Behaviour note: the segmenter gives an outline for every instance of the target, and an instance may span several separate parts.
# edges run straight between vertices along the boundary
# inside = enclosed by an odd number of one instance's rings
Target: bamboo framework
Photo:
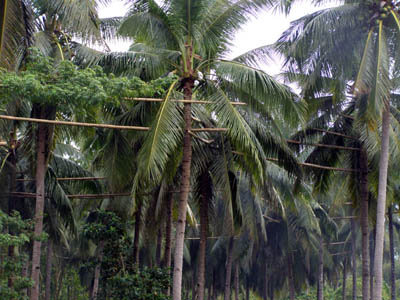
[[[305,163],[298,163],[299,165],[309,167],[328,170],[334,171],[349,172],[360,172],[360,170],[356,169],[342,168],[332,167],[320,165],[308,163],[303,162]],[[274,158],[267,158],[268,161],[279,162],[279,160]]]
[[[342,150],[359,151],[360,151],[360,148],[343,146],[338,145],[334,145],[315,143],[309,143],[293,140],[287,140],[287,143],[310,146],[319,147],[329,148]]]

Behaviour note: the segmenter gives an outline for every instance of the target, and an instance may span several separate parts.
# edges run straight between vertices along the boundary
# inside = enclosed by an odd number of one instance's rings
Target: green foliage
[[[13,255],[3,256],[0,265],[0,298],[5,300],[10,299],[23,299],[28,298],[23,294],[23,290],[31,286],[31,280],[20,275],[23,267],[28,258],[18,250],[30,241],[32,226],[31,222],[22,220],[20,215],[16,212],[11,215],[6,214],[0,210],[0,249],[4,249],[4,252],[12,253]],[[13,284],[9,287],[9,280],[12,280]]]
[[[50,105],[55,106],[67,116],[81,110],[85,111],[91,109],[97,105],[103,105],[107,103],[119,103],[123,97],[144,97],[163,96],[167,87],[170,85],[174,77],[166,77],[147,83],[136,77],[129,78],[123,77],[116,77],[112,74],[105,74],[100,67],[80,69],[70,61],[55,62],[52,58],[43,56],[37,49],[31,49],[27,65],[25,70],[18,73],[0,69],[0,101],[6,103],[19,99],[35,103]]]
[[[144,267],[143,269],[136,269],[128,274],[118,274],[106,281],[103,290],[107,292],[107,296],[101,299],[118,300],[165,300],[170,299],[164,293],[170,285],[171,280],[169,274],[166,269]]]

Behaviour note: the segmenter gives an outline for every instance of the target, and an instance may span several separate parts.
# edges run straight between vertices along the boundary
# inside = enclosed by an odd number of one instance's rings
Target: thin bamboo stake
[[[161,98],[136,98],[124,97],[123,100],[134,101],[153,102],[162,102],[165,100]],[[191,100],[179,99],[175,99],[170,101],[182,103],[201,104],[209,104],[214,103],[210,101],[200,100]],[[231,102],[230,101],[231,105],[238,106],[244,106],[248,104],[244,102],[233,102],[235,101]]]
[[[350,136],[343,134],[332,131],[322,129],[318,128],[312,128],[312,130],[323,132],[328,134],[340,136],[346,138],[352,139],[354,140],[358,140],[358,138],[353,136]]]
[[[320,147],[330,148],[334,149],[347,150],[356,151],[360,151],[360,148],[341,146],[337,145],[333,145],[316,143],[305,143],[300,141],[292,140],[287,140],[287,143],[297,144],[302,145]]]
[[[87,127],[106,128],[113,129],[134,130],[145,131],[149,130],[149,127],[131,126],[114,125],[110,124],[85,123],[81,122],[61,121],[52,120],[40,119],[32,118],[18,117],[12,116],[0,115],[0,119],[13,120],[32,122],[37,123],[41,123],[59,125],[76,126]]]

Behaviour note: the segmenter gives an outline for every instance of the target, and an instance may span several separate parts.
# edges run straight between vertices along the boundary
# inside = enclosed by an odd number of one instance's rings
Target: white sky
[[[336,5],[334,3],[330,5],[315,7],[310,4],[311,1],[302,1],[304,2],[294,5],[294,6],[289,16],[277,13],[265,12],[260,13],[258,17],[250,19],[246,26],[241,31],[237,33],[233,42],[234,46],[232,50],[231,57],[233,57],[250,50],[264,45],[268,45],[275,42],[283,31],[289,27],[290,22],[299,18],[305,15],[326,7],[331,7]],[[106,7],[100,9],[99,13],[101,18],[118,16],[122,16],[126,13],[126,8],[122,2],[123,1],[113,0],[111,4]],[[114,44],[110,44],[110,48],[114,51],[125,51],[128,49],[129,43],[119,42]],[[278,74],[280,70],[280,65],[278,61],[272,65],[265,66],[266,71],[270,74]]]

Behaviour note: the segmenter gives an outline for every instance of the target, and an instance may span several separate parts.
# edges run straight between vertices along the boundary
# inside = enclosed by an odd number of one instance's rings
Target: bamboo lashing
[[[165,100],[161,98],[138,98],[124,97],[123,100],[132,101],[152,102],[162,102]],[[177,99],[173,99],[169,101],[182,103],[201,104],[211,104],[214,102],[202,100],[193,100]],[[244,102],[233,102],[235,101],[229,103],[232,105],[237,106],[244,106],[248,104]]]

